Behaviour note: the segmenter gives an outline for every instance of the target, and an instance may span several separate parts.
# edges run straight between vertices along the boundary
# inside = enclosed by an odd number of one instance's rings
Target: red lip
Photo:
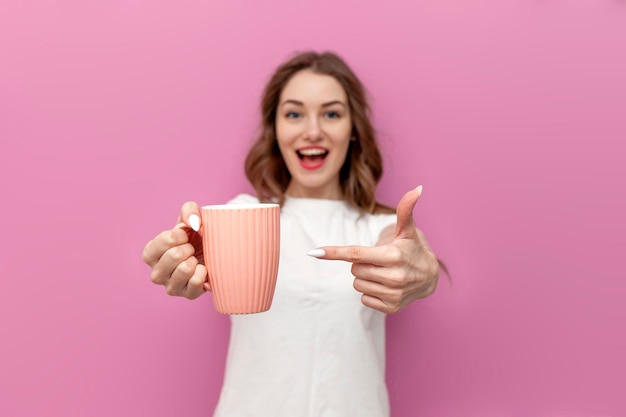
[[[307,146],[302,148],[301,148],[296,151],[300,165],[305,169],[310,170],[314,170],[318,169],[324,165],[326,161],[328,154],[328,149],[318,146]],[[311,149],[320,150],[326,152],[320,156],[311,157],[304,156],[299,152],[309,150]]]
[[[324,165],[325,161],[325,159],[318,162],[313,163],[309,163],[305,161],[301,160],[299,160],[301,166],[306,169],[309,170],[314,170],[319,168]]]

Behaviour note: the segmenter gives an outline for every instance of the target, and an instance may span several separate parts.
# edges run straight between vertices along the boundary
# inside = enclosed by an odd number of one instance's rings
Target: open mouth
[[[318,164],[323,161],[327,156],[329,152],[325,149],[321,148],[304,148],[296,151],[299,159],[304,163],[310,165]]]

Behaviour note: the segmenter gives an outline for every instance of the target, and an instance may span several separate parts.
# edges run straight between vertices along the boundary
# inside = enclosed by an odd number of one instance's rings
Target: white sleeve
[[[391,225],[395,225],[397,220],[396,214],[375,214],[371,216],[370,223],[370,228],[373,235],[377,240],[383,230],[387,227]]]
[[[254,204],[259,203],[259,199],[255,196],[253,196],[249,194],[239,194],[234,198],[227,202],[227,204]]]

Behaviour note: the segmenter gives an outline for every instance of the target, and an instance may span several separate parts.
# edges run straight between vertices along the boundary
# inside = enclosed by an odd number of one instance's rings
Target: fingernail
[[[198,232],[200,227],[200,219],[198,215],[194,214],[192,214],[191,216],[190,214],[188,221],[189,225],[194,231]]]
[[[325,255],[327,255],[326,254],[325,250],[321,249],[315,249],[308,252],[307,251],[307,255],[314,257],[321,257]]]
[[[419,197],[421,195],[423,188],[423,187],[424,186],[420,185],[414,189],[417,191]]]

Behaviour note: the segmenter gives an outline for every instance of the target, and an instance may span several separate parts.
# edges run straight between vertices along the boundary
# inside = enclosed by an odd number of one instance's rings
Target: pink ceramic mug
[[[201,210],[204,259],[208,272],[215,307],[218,312],[229,314],[240,314],[257,313],[270,310],[277,278],[280,243],[280,206],[276,204],[258,204],[236,204],[203,206]]]

